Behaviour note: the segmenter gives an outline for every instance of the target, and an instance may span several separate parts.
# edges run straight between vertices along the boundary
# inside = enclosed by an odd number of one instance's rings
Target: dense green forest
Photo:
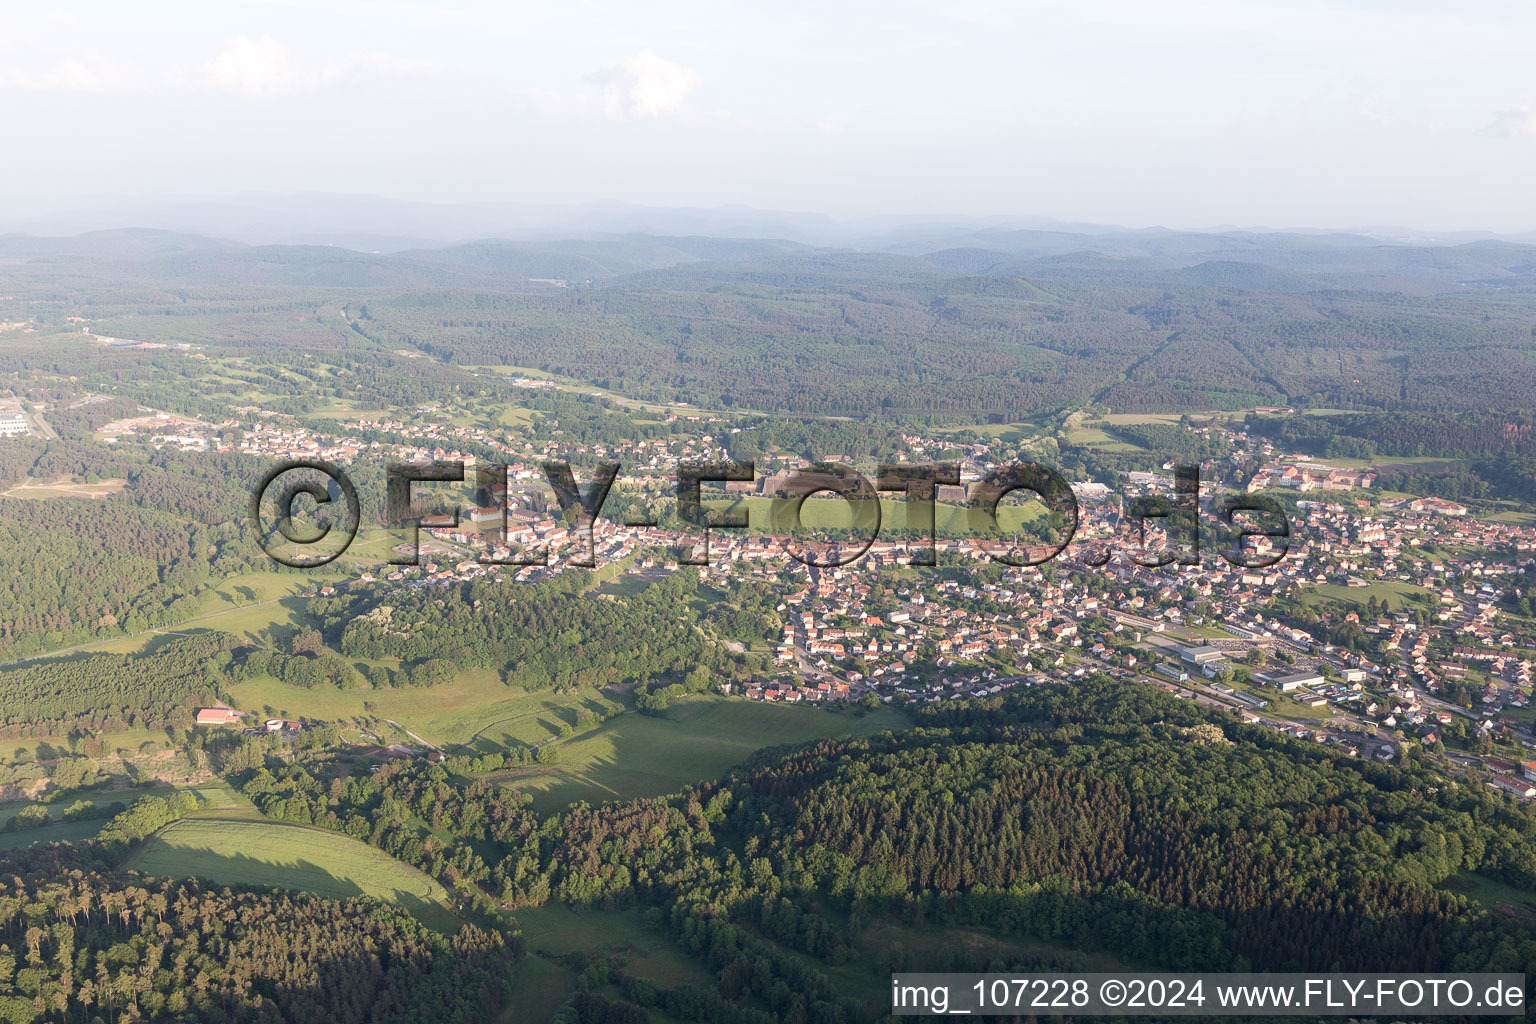
[[[827,967],[876,952],[858,949],[859,922],[888,918],[918,925],[979,927],[1105,953],[1148,968],[1227,970],[1528,970],[1536,953],[1536,933],[1526,921],[1492,912],[1437,886],[1455,873],[1475,873],[1526,889],[1536,882],[1536,815],[1477,784],[1450,781],[1411,759],[1396,767],[1357,762],[1174,699],[1150,687],[1101,680],[1072,687],[1049,686],[930,709],[913,730],[767,753],[736,774],[675,796],[539,816],[512,791],[436,767],[389,766],[374,774],[349,774],[343,764],[262,765],[246,756],[231,766],[246,792],[269,816],[346,831],[462,888],[471,885],[485,908],[564,902],[602,913],[629,907],[655,908],[662,926],[715,971],[718,991],[746,1015],[688,1018],[754,1020],[752,1008],[789,1020],[864,1020],[873,1011],[839,998],[823,974],[782,950],[794,948]]]
[[[1477,245],[1438,249],[1353,243],[1342,246],[1202,235],[1149,252],[1144,241],[1083,237],[1078,252],[1021,256],[1026,232],[990,240],[1006,249],[954,248],[909,255],[659,239],[583,243],[584,260],[608,247],[615,256],[570,288],[542,287],[522,275],[565,279],[571,255],[552,244],[539,253],[495,243],[389,256],[300,247],[240,248],[219,244],[174,255],[135,250],[137,259],[77,260],[63,280],[52,258],[0,267],[0,284],[27,291],[46,279],[48,298],[28,310],[41,325],[63,330],[66,315],[91,316],[95,332],[170,343],[187,342],[242,359],[242,367],[220,371],[260,390],[285,412],[303,415],[339,389],[397,408],[489,389],[490,381],[443,365],[527,367],[589,381],[641,400],[681,400],[705,407],[823,415],[913,414],[1013,420],[1094,400],[1124,412],[1249,408],[1263,404],[1427,412],[1529,407],[1530,255],[1525,247]],[[217,390],[177,388],[171,380],[198,368],[182,355],[100,347],[77,335],[7,345],[0,370],[114,382],[118,394],[155,407],[214,416]],[[338,377],[277,354],[303,350],[343,370]],[[167,300],[166,280],[197,282],[205,285]],[[642,262],[632,259],[637,243],[671,248]],[[1125,246],[1130,259],[1105,259],[1103,246]],[[443,362],[402,358],[396,351],[429,353]]]
[[[429,931],[396,910],[369,900],[338,901],[280,892],[235,892],[74,866],[69,855],[11,855],[0,883],[0,1022],[27,1024],[36,1020],[376,1022],[435,1024],[481,1022],[508,997],[510,953],[500,935],[467,927],[450,939]]]
[[[96,637],[130,634],[186,620],[194,614],[196,594],[231,576],[255,568],[282,571],[263,554],[246,529],[244,517],[252,489],[268,464],[238,454],[120,451],[84,441],[24,439],[0,445],[0,491],[24,482],[121,480],[120,489],[104,501],[0,500],[0,657],[23,656]]]
[[[765,668],[762,655],[733,654],[710,639],[714,636],[770,638],[781,630],[778,615],[764,604],[769,592],[744,584],[734,585],[725,600],[702,601],[698,573],[688,569],[621,598],[598,600],[590,593],[599,581],[585,570],[570,570],[545,583],[527,588],[485,582],[462,585],[458,591],[355,587],[345,596],[313,599],[309,611],[320,628],[254,642],[214,630],[172,637],[131,655],[90,652],[16,663],[0,670],[0,736],[20,737],[186,726],[196,705],[221,697],[229,683],[268,675],[292,686],[374,687],[435,686],[468,669],[494,669],[510,685],[559,691],[627,684],[674,693],[710,689],[721,680],[744,679]],[[634,643],[619,646],[606,641],[613,636],[633,636]],[[351,660],[390,661],[393,667]],[[331,639],[341,655],[323,645]]]
[[[98,654],[26,663],[0,671],[0,736],[55,735],[77,729],[83,733],[115,731],[131,727],[161,728],[190,723],[195,702],[210,702],[220,691],[236,642],[227,635],[213,632],[171,638],[150,652],[131,655]]]
[[[650,584],[639,593],[598,601],[589,592],[597,582],[583,570],[568,570],[555,579],[529,589],[476,581],[447,594],[440,589],[407,591],[380,588],[317,604],[312,610],[344,656],[363,658],[396,658],[411,665],[438,664],[448,670],[491,668],[502,672],[507,680],[535,689],[692,681],[692,689],[748,675],[749,656],[733,656],[712,642],[700,626],[712,622],[738,633],[743,627],[765,633],[778,624],[761,611],[744,619],[730,605],[701,612],[693,600],[699,585],[697,570],[685,570]],[[610,642],[619,635],[630,639],[625,645]]]
[[[1321,416],[1249,417],[1249,424],[1258,432],[1277,439],[1285,448],[1326,457],[1373,459],[1382,464],[1378,482],[1382,488],[1452,498],[1510,498],[1527,501],[1536,498],[1536,422],[1525,411],[1478,411],[1455,413],[1358,413]],[[1439,457],[1452,461],[1427,466],[1391,463],[1391,458]]]

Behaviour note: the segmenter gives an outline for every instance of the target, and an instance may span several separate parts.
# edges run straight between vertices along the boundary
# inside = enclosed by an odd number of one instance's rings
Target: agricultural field
[[[262,820],[231,818],[190,818],[175,822],[144,842],[130,857],[127,867],[147,874],[197,878],[220,885],[265,885],[309,892],[328,897],[370,896],[399,905],[428,926],[451,930],[457,924],[449,908],[449,894],[435,879],[369,845],[334,832]]]
[[[531,795],[536,809],[548,811],[583,799],[591,803],[664,795],[693,783],[718,776],[749,759],[758,749],[841,735],[867,735],[906,725],[905,715],[885,707],[862,716],[851,709],[835,711],[817,707],[775,705],[699,695],[679,702],[661,716],[627,714],[609,721],[590,732],[559,744],[560,763],[508,770],[489,777]]]
[[[1177,424],[1180,420],[1180,414],[1174,413],[1111,413],[1102,418],[1111,425],[1141,425],[1157,423]]]

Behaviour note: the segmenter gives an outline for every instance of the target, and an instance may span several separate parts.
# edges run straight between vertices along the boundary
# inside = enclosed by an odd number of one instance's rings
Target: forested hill
[[[1474,780],[1448,779],[1407,752],[1397,767],[1355,761],[1174,699],[1151,687],[1099,679],[1070,688],[1053,685],[929,709],[912,730],[769,752],[729,777],[677,795],[540,816],[505,789],[451,775],[466,766],[394,766],[350,779],[323,765],[244,766],[235,777],[267,815],[347,832],[516,911],[555,902],[589,909],[599,930],[602,912],[649,907],[651,920],[716,976],[715,993],[647,993],[652,1005],[695,1007],[683,1019],[750,1022],[876,1020],[880,1007],[850,999],[825,973],[839,965],[876,962],[897,970],[1045,969],[1044,963],[963,953],[912,959],[868,937],[872,921],[922,929],[971,928],[1014,942],[1039,942],[1067,957],[1102,956],[1150,969],[1376,971],[1382,969],[1536,971],[1536,931],[1530,922],[1446,890],[1452,879],[1529,890],[1536,881],[1536,814]],[[433,823],[432,839],[424,842],[415,821]]]
[[[263,345],[432,356],[463,367],[504,366],[562,375],[621,392],[631,399],[687,402],[701,407],[828,415],[910,414],[1007,421],[1093,402],[1121,412],[1160,412],[1284,405],[1386,412],[1530,407],[1530,351],[1536,343],[1536,247],[1497,241],[1443,246],[1390,244],[1362,237],[1256,234],[982,232],[936,236],[862,249],[818,248],[780,241],[634,235],[532,242],[482,241],[437,249],[376,253],[321,246],[237,246],[181,236],[111,232],[71,239],[0,238],[0,287],[20,293],[45,285],[49,298],[23,310],[42,339],[51,331],[81,333],[68,319],[87,315],[96,334],[153,342],[196,344],[212,355],[247,354],[258,322]],[[71,355],[125,373],[152,354],[86,351]],[[255,309],[200,298],[235,288]]]
[[[67,852],[8,853],[0,886],[0,1021],[24,1024],[35,1021],[293,1022],[299,1024],[476,1024],[488,1020],[508,997],[512,956],[501,937],[467,926],[451,940],[424,928],[399,911],[368,900],[339,901],[281,892],[240,892],[81,868]]]
[[[687,1022],[864,1024],[882,1019],[889,1003],[835,980],[865,970],[1083,970],[1108,960],[1145,969],[1372,971],[1536,971],[1536,927],[1527,919],[1446,890],[1446,883],[1476,878],[1484,892],[1536,885],[1536,816],[1529,807],[1418,762],[1409,745],[1399,766],[1355,761],[1172,698],[1149,686],[1098,679],[934,706],[909,730],[766,752],[729,776],[671,797],[537,814],[518,793],[470,775],[469,758],[438,765],[395,761],[374,772],[351,772],[344,758],[273,758],[257,743],[239,745],[224,762],[227,774],[267,817],[351,834],[451,884],[483,921],[559,903],[579,908],[597,946],[611,921],[642,919],[692,964],[673,988],[610,973],[596,951],[575,966],[596,972],[569,1005],[564,1020],[647,1020],[646,1007]],[[0,1015],[23,1021],[59,1008],[62,1020],[101,1005],[129,1020],[485,1020],[508,999],[509,963],[521,944],[467,928],[447,941],[378,906],[257,892],[233,893],[86,869],[110,849],[52,847],[0,858]],[[909,934],[985,933],[993,942],[910,954],[887,938],[892,927]]]
[[[783,887],[891,907],[920,903],[933,915],[1063,938],[1140,962],[1170,967],[1372,970],[1383,964],[1429,968],[1464,961],[1522,970],[1536,953],[1536,934],[1434,887],[1455,872],[1475,871],[1527,890],[1536,882],[1536,816],[1475,783],[1446,782],[1414,764],[1392,768],[1345,759],[1257,728],[1220,720],[1148,688],[1107,682],[1073,690],[1050,686],[1016,697],[936,710],[915,731],[876,738],[825,743],[765,762],[698,800],[730,802],[729,822],[768,860]]]

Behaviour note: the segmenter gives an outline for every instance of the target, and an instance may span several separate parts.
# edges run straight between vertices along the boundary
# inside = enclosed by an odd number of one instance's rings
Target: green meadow
[[[1438,609],[1438,603],[1424,605],[1415,600],[1415,595],[1428,595],[1432,593],[1415,585],[1399,581],[1391,580],[1373,583],[1365,587],[1351,587],[1341,584],[1324,584],[1308,589],[1301,600],[1310,605],[1317,605],[1332,601],[1337,601],[1348,605],[1359,614],[1364,614],[1373,595],[1380,604],[1388,605],[1390,611],[1411,610],[1417,608]]]
[[[95,837],[108,819],[100,817],[71,821],[61,820],[66,809],[77,801],[88,801],[100,809],[119,802],[127,806],[144,797],[165,797],[182,787],[159,785],[117,789],[84,790],[44,805],[53,820],[52,824],[14,832],[0,832],[0,850],[26,847],[34,844],[61,841],[78,842]],[[260,815],[248,801],[224,783],[212,783],[191,788],[204,803],[197,816],[217,818],[240,817],[259,820]],[[18,801],[0,805],[0,828],[32,801]]]
[[[800,528],[796,531],[847,530],[853,528],[853,512],[849,503],[841,499],[813,496],[803,502],[800,511]],[[1014,492],[1001,502],[996,516],[1004,532],[1017,532],[1024,524],[1033,522],[1044,514],[1044,507],[1038,500],[1022,492]],[[739,502],[717,499],[704,501],[709,507],[735,511],[747,510],[749,531],[772,532],[774,528],[774,507],[778,499],[756,496],[743,498]],[[969,525],[970,510],[956,505],[938,503],[935,507],[936,532],[939,538],[963,538],[975,535]],[[886,496],[880,499],[881,531],[906,529],[907,524],[906,504],[900,497]]]
[[[484,670],[465,672],[438,686],[374,689],[364,686],[345,691],[326,686],[309,689],[285,684],[269,677],[239,682],[228,689],[241,708],[254,711],[269,707],[283,715],[330,722],[365,717],[394,721],[439,746],[476,745],[485,750],[537,743],[561,735],[563,725],[577,725],[577,709],[584,707],[596,713],[603,705],[596,690],[559,696],[548,690],[530,691],[521,686],[503,683],[495,672]]]
[[[173,823],[145,841],[131,856],[126,866],[150,875],[195,878],[219,885],[275,886],[329,897],[370,896],[401,906],[424,923],[450,931],[455,925],[447,892],[439,882],[374,847],[338,833],[291,824],[233,818],[191,818]]]
[[[626,714],[559,745],[560,763],[511,769],[490,777],[531,795],[535,809],[550,810],[581,800],[593,803],[663,795],[722,774],[749,759],[758,749],[842,735],[866,735],[907,725],[905,715],[885,707],[864,715],[849,709],[836,711],[814,706],[781,706],[722,697],[698,696],[680,701],[662,715]]]

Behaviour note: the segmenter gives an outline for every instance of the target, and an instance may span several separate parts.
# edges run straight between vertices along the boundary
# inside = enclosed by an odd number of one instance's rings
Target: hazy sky
[[[11,218],[98,196],[317,191],[367,193],[421,201],[622,202],[698,206],[732,203],[844,215],[895,213],[1023,214],[1139,225],[1406,226],[1523,231],[1536,229],[1536,8],[1526,0],[1460,3],[1194,0],[727,2],[362,3],[303,0],[63,3],[11,5],[0,25],[1,214]]]

